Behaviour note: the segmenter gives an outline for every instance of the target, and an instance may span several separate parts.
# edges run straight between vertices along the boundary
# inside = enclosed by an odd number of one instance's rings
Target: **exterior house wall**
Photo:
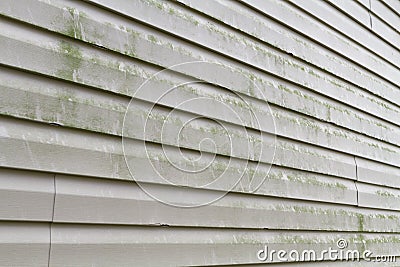
[[[346,243],[342,250],[372,251],[371,260],[329,262],[326,254],[317,263],[305,258],[299,266],[375,266],[378,255],[400,255],[400,36],[400,3],[395,0],[332,1],[274,0],[215,1],[97,0],[90,1],[44,0],[2,0],[0,4],[0,223],[0,266],[248,266],[280,263],[278,257],[260,260],[256,254],[267,246],[269,250],[314,250],[318,254],[330,247],[338,250],[338,239]],[[395,266],[395,263],[378,263],[387,266]]]

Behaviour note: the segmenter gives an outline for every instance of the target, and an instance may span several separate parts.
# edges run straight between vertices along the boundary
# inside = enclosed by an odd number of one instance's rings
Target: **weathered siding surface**
[[[97,0],[88,2],[53,0],[1,0],[0,5],[0,147],[0,266],[220,266],[266,264],[257,258],[257,253],[266,243],[274,250],[311,249],[321,252],[341,238],[347,240],[349,249],[370,250],[376,255],[400,255],[400,3],[396,0],[333,1],[189,0],[170,1],[142,0]],[[188,156],[206,155],[193,166],[204,166],[216,151],[218,161],[192,180],[165,162],[182,157],[177,147],[182,147]],[[229,180],[202,188],[203,183],[212,181],[222,168],[228,177],[242,171],[247,182],[268,176],[255,192]],[[156,201],[143,190],[149,191],[179,204],[182,197],[188,205],[219,198],[221,192],[230,191],[221,199],[198,208],[179,208]],[[393,263],[360,262],[318,262],[314,266],[397,266]],[[177,64],[202,60],[195,66],[181,65],[161,73],[138,94],[137,88],[157,72]],[[200,98],[216,99],[224,105],[180,105],[186,101]],[[156,92],[175,87],[173,96],[159,100]],[[164,137],[157,133],[160,122],[172,131]],[[223,140],[228,132],[236,149],[229,150]],[[256,124],[249,114],[249,110],[269,123]],[[199,143],[205,136],[217,140],[214,146]],[[183,127],[187,132],[187,139],[177,140],[176,135]],[[227,113],[226,107],[245,117],[241,120]],[[153,130],[144,134],[142,128],[146,119]],[[156,177],[157,172],[170,178],[174,185]],[[197,116],[204,117],[196,124],[184,124]],[[224,122],[225,131],[215,127],[216,122]],[[288,265],[309,266],[310,262]],[[143,145],[143,140],[148,141],[148,152]],[[123,121],[126,112],[131,120]]]

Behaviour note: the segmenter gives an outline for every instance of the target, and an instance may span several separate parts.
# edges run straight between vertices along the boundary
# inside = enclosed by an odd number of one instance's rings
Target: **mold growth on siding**
[[[171,15],[175,15],[185,20],[190,22],[196,26],[197,26],[201,23],[193,17],[193,16],[183,12],[174,8],[166,2],[164,3],[158,1],[152,0],[146,0],[145,2],[148,4],[153,6],[160,10],[165,11],[166,11]]]
[[[375,193],[380,196],[385,197],[397,197],[396,195],[387,191],[383,190],[377,190]]]
[[[137,39],[140,37],[140,33],[132,29],[123,27],[127,33],[128,42],[124,45],[125,51],[122,51],[127,55],[133,57],[137,57],[136,48]]]
[[[287,175],[288,180],[302,183],[311,185],[320,186],[331,188],[335,188],[343,190],[345,190],[348,188],[345,185],[338,182],[332,183],[324,182],[320,181],[315,178],[307,177],[302,177],[291,175]]]
[[[84,34],[83,27],[81,23],[81,19],[87,17],[87,16],[84,12],[76,10],[75,8],[65,7],[65,8],[68,12],[70,16],[70,19],[66,21],[65,26],[66,24],[66,27],[63,32],[65,34],[71,37],[73,37],[80,40],[84,40]]]
[[[78,81],[77,72],[81,66],[82,62],[82,54],[78,47],[75,46],[70,43],[65,41],[61,41],[59,45],[59,52],[62,54],[64,63],[61,69],[57,70],[56,75],[64,79],[70,80],[73,81]]]

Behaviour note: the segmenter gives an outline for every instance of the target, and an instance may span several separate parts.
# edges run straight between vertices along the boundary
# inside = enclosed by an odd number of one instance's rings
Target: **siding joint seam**
[[[372,9],[372,5],[371,0],[369,0],[369,9],[368,11],[370,23],[370,30],[373,31],[372,26],[372,14],[371,16]]]
[[[355,167],[356,179],[354,182],[356,191],[356,201],[357,205],[356,205],[358,208],[359,204],[359,191],[357,186],[358,180],[358,168],[356,156],[354,156]]]
[[[52,227],[54,219],[55,208],[56,196],[56,174],[54,174],[53,179],[53,189],[54,191],[53,200],[52,215],[51,220],[49,226],[49,245],[48,262],[48,267],[50,267],[50,260],[52,245]]]

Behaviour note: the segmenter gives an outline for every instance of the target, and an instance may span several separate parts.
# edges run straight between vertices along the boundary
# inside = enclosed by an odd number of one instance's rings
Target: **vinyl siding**
[[[348,241],[348,249],[369,250],[375,255],[400,255],[400,52],[400,4],[394,0],[347,1],[257,0],[236,1],[214,0],[197,1],[113,0],[76,1],[56,0],[2,0],[0,4],[0,127],[0,266],[255,266],[266,266],[256,256],[266,243],[277,250],[313,250],[320,252],[342,238]],[[188,177],[169,163],[169,159],[178,162],[184,154],[194,158],[203,155],[192,167],[209,166],[202,173]],[[276,260],[270,266],[376,266],[377,262],[328,262],[326,256],[322,261],[284,264]],[[188,205],[219,199],[198,208],[180,208],[162,203],[149,196],[148,191],[178,203],[183,197]],[[228,178],[204,188],[203,184],[214,180],[216,172],[227,178],[243,173],[243,184]],[[180,104],[198,98],[214,99],[222,105]],[[167,87],[176,89],[171,97],[157,98]],[[245,186],[261,180],[266,179],[255,192]],[[169,129],[168,135],[160,136],[158,130],[160,123]],[[199,145],[204,137],[215,139],[215,146],[206,143]],[[184,127],[188,137],[179,141],[176,137]],[[179,65],[164,71],[175,64],[197,61],[197,65]],[[232,150],[226,143],[226,134],[231,136]],[[143,134],[144,123],[154,130]],[[224,124],[224,130],[215,127],[217,121]],[[196,124],[185,123],[201,116]],[[396,266],[395,263],[378,263],[382,266]],[[254,121],[253,115],[264,119],[259,123]],[[137,88],[147,80],[143,91]],[[148,79],[162,70],[156,79]],[[227,110],[241,115],[239,119]],[[160,179],[159,173],[169,179]]]

